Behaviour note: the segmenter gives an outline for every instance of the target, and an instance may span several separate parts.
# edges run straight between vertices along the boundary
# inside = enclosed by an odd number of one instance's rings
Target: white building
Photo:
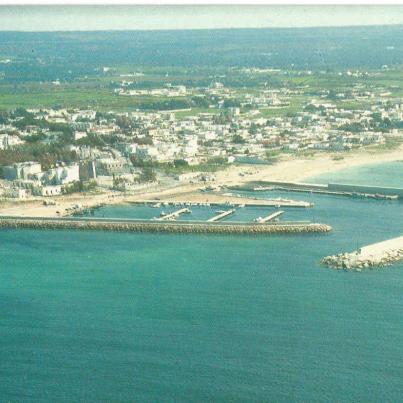
[[[75,131],[74,134],[74,140],[76,141],[83,138],[87,137],[87,133],[84,131]]]
[[[40,186],[35,188],[34,190],[34,194],[38,196],[57,196],[61,194],[62,192],[62,186],[60,185],[54,185],[52,186]]]
[[[28,189],[14,188],[5,188],[4,191],[4,196],[6,197],[20,199],[26,199],[30,197],[31,193]]]
[[[96,160],[96,175],[101,175],[109,176],[115,174],[119,174],[123,172],[125,167],[125,161],[122,159],[105,158],[101,158],[101,159]]]
[[[198,137],[195,135],[190,135],[192,136],[187,136],[185,140],[185,145],[183,149],[183,151],[184,155],[188,157],[195,157],[198,151]]]
[[[140,160],[158,160],[160,154],[157,148],[158,147],[153,146],[143,145],[138,145],[136,149],[136,157]]]
[[[50,169],[44,173],[41,179],[43,184],[52,185],[63,185],[77,181],[79,181],[79,164],[73,164],[69,166],[63,166],[55,168]]]
[[[204,131],[199,133],[200,138],[205,141],[211,141],[217,139],[217,133],[213,131]]]
[[[177,180],[181,182],[188,182],[196,180],[200,178],[201,174],[200,172],[190,172],[188,173],[178,174],[176,177]]]
[[[31,162],[16,163],[10,166],[3,167],[3,172],[5,180],[9,180],[24,179],[24,180],[31,179],[35,175],[41,173],[42,169],[40,163],[31,161]]]
[[[5,134],[0,134],[0,150],[5,150],[11,147],[22,144],[25,142],[22,140],[17,136]]]

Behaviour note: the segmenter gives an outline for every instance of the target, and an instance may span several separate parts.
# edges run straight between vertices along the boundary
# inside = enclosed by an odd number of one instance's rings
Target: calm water
[[[384,186],[398,187],[403,188],[403,159],[402,161],[364,165],[353,169],[344,169],[321,175],[308,179],[307,182],[314,181],[318,183],[344,183],[361,185]]]
[[[104,233],[100,232],[7,230],[0,233],[0,401],[169,401],[374,402],[397,402],[402,400],[403,357],[403,264],[380,270],[357,273],[339,272],[322,267],[317,263],[325,255],[402,234],[403,222],[402,203],[318,196],[307,194],[286,194],[291,197],[315,202],[315,209],[286,209],[284,219],[313,219],[333,225],[334,232],[325,236],[315,235],[262,237]],[[97,210],[97,216],[133,216],[152,217],[159,209],[120,206]],[[237,218],[248,219],[267,213],[270,209],[245,209],[239,212]],[[214,214],[214,208],[193,209],[200,219]],[[377,166],[377,174],[390,180],[390,166]],[[258,192],[258,198],[282,195]]]

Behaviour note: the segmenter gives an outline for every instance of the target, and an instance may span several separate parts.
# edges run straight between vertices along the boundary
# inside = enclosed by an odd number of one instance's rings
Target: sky
[[[403,24],[403,6],[399,5],[385,6],[375,6],[361,5],[351,6],[337,5],[313,6],[303,5],[293,6],[257,5],[253,6],[239,5],[203,5],[197,6],[193,5],[111,6],[78,5],[62,6],[52,5],[38,6],[27,5],[23,6],[0,6],[0,30],[25,31],[130,30],[176,29],[241,28],[291,27],[372,25],[380,25]]]

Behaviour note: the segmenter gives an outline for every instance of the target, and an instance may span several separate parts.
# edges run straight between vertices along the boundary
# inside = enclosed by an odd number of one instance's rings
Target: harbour
[[[375,403],[403,401],[403,352],[403,6],[399,6],[245,5],[112,5],[0,7],[0,195],[0,402],[176,402]]]
[[[268,391],[260,385],[280,385],[273,399],[280,402],[288,402],[281,386],[288,382],[299,384],[303,373],[306,379],[301,400],[311,401],[318,397],[318,378],[328,392],[324,400],[363,401],[399,401],[401,394],[401,366],[398,360],[402,347],[401,298],[403,260],[384,270],[364,270],[360,273],[329,269],[320,265],[321,258],[343,251],[349,251],[402,235],[401,203],[372,201],[366,199],[307,193],[304,198],[316,206],[311,208],[240,206],[246,201],[239,199],[233,207],[226,204],[212,205],[204,198],[176,197],[192,205],[176,205],[149,197],[154,203],[127,203],[105,204],[92,211],[93,215],[67,218],[73,220],[129,221],[133,218],[150,221],[162,211],[169,213],[187,207],[192,214],[183,214],[174,221],[153,223],[162,226],[197,220],[205,223],[219,211],[236,208],[236,212],[215,225],[230,225],[232,220],[252,223],[254,219],[285,211],[279,220],[329,223],[333,230],[326,233],[285,233],[261,234],[161,232],[133,232],[121,230],[16,227],[8,226],[0,230],[1,292],[1,316],[4,323],[2,350],[4,373],[1,386],[2,395],[13,401],[22,381],[35,400],[48,399],[47,391],[61,401],[68,395],[72,400],[132,399],[133,389],[140,386],[149,391],[149,379],[163,379],[153,395],[144,393],[142,401],[161,400],[160,388],[165,386],[167,370],[174,386],[163,394],[171,400],[176,400],[184,382],[195,381],[193,400],[215,399],[205,391],[219,391],[221,401],[232,397],[234,388],[242,400],[265,400]],[[381,380],[387,382],[388,388],[373,388],[368,395],[368,384],[378,385]],[[273,193],[255,191],[250,197],[273,197]],[[45,206],[38,213],[51,209],[63,211],[60,206]],[[302,339],[305,346],[304,355],[296,349]],[[77,388],[88,378],[88,390]],[[200,377],[200,372],[212,371],[211,376]],[[45,385],[43,389],[36,388],[38,379]],[[329,374],[329,363],[338,370]],[[237,382],[227,383],[229,373]],[[84,201],[74,200],[74,204],[86,205]],[[47,368],[64,368],[61,373]],[[155,350],[163,356],[156,361]],[[358,361],[361,367],[351,374]],[[245,365],[254,369],[245,374]],[[385,180],[391,174],[386,167]],[[223,353],[227,357],[223,368]]]

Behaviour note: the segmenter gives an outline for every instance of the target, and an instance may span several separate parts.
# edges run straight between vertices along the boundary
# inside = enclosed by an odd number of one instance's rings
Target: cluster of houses
[[[64,132],[48,128],[62,124],[70,129],[71,138],[63,143],[64,148],[75,155],[74,162],[69,164],[60,161],[45,171],[38,161],[16,163],[2,167],[3,180],[0,189],[6,197],[54,196],[63,193],[74,182],[96,181],[97,186],[128,191],[137,189],[146,185],[141,180],[144,167],[153,167],[157,172],[157,179],[183,182],[207,179],[200,166],[213,160],[225,163],[264,163],[271,152],[296,152],[308,150],[341,151],[371,144],[383,144],[387,135],[401,135],[401,129],[379,130],[371,123],[376,118],[396,122],[403,122],[403,107],[400,99],[393,99],[382,93],[376,94],[356,88],[349,95],[357,102],[370,101],[370,108],[354,109],[343,108],[338,102],[329,99],[326,93],[322,96],[305,100],[302,110],[294,113],[281,113],[282,109],[288,106],[294,97],[305,93],[303,89],[265,89],[249,94],[246,90],[239,94],[235,106],[222,106],[237,95],[236,90],[227,88],[217,81],[203,91],[215,102],[212,112],[179,114],[167,111],[150,112],[140,111],[117,113],[113,112],[98,114],[95,110],[65,109],[35,109],[27,111],[35,117],[34,122],[21,128],[17,123],[21,118],[15,117],[0,125],[0,150],[14,150],[37,136],[36,141],[45,144],[58,143]],[[164,94],[186,94],[188,90],[183,85],[164,89]],[[164,168],[172,165],[188,168],[174,173]],[[141,91],[128,89],[120,88],[127,95],[139,95],[127,91]],[[345,94],[333,94],[336,100],[345,99]],[[46,126],[34,123],[41,120],[55,125]]]

